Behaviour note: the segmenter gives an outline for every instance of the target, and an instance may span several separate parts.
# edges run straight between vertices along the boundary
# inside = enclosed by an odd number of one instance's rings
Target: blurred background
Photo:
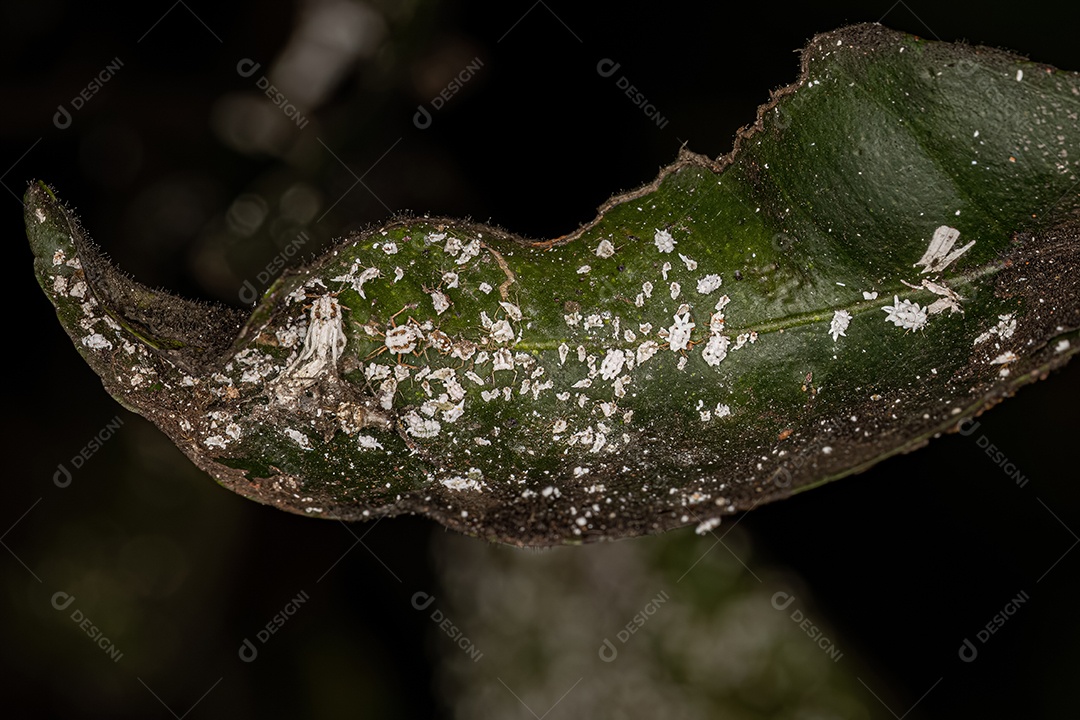
[[[772,90],[796,79],[799,49],[815,32],[872,20],[922,36],[1000,46],[1067,69],[1080,69],[1080,9],[1042,0],[977,9],[932,2],[822,2],[784,10],[765,2],[724,8],[677,0],[633,9],[624,3],[506,2],[493,9],[446,1],[152,2],[136,6],[37,0],[0,5],[0,164],[10,303],[3,442],[9,463],[0,515],[1,706],[4,717],[431,717],[928,718],[964,716],[1076,717],[1080,630],[1076,614],[1080,489],[1070,444],[1080,428],[1080,366],[1074,365],[985,414],[971,436],[949,436],[862,474],[748,514],[700,537],[689,530],[601,546],[525,552],[458,537],[416,517],[353,525],[288,515],[230,494],[194,468],[153,426],[115,404],[77,354],[33,278],[18,199],[34,177],[51,182],[117,263],[141,282],[242,307],[246,283],[260,292],[279,271],[275,257],[309,258],[331,239],[406,212],[471,217],[538,239],[569,233],[612,194],[650,181],[681,147],[720,156]],[[654,108],[650,117],[596,69],[601,59],[612,59]],[[992,442],[1025,479],[1019,483],[982,449]]]

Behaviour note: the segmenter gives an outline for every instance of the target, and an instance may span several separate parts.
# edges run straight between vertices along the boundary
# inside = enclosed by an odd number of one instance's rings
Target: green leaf
[[[314,264],[277,280],[246,321],[238,311],[186,301],[139,285],[112,268],[46,186],[32,185],[26,195],[26,220],[39,281],[81,353],[120,402],[154,421],[204,470],[242,495],[298,513],[347,519],[420,512],[463,532],[517,544],[550,544],[645,534],[734,513],[863,469],[891,455],[913,449],[1065,362],[1078,348],[1080,77],[995,50],[934,42],[863,24],[816,37],[804,52],[802,77],[764,106],[729,155],[715,161],[686,151],[650,185],[607,202],[595,220],[564,239],[532,243],[495,228],[445,219],[404,219],[344,241]]]

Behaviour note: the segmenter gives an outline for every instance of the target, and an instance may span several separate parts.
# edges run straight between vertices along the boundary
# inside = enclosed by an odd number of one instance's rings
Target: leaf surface
[[[516,544],[542,545],[638,535],[720,518],[866,468],[884,458],[919,446],[1065,362],[1078,348],[1080,77],[992,49],[927,41],[868,24],[817,36],[804,51],[801,78],[760,109],[756,124],[741,131],[732,154],[715,161],[686,151],[650,185],[607,202],[594,221],[562,239],[529,242],[496,228],[446,219],[406,218],[345,240],[321,259],[276,281],[251,314],[187,301],[138,285],[112,268],[49,188],[35,183],[26,194],[26,221],[39,281],[76,346],[119,402],[153,420],[199,466],[239,494],[297,513],[347,519],[420,512],[462,532]]]

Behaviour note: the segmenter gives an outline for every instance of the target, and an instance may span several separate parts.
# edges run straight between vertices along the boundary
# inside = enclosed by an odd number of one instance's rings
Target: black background
[[[47,1],[3,5],[0,147],[4,210],[6,334],[4,441],[7,463],[0,520],[8,552],[1,553],[4,682],[0,706],[19,716],[169,716],[148,688],[181,716],[219,677],[223,679],[188,716],[428,717],[446,712],[434,693],[427,621],[407,603],[414,590],[434,586],[427,546],[445,531],[415,517],[354,526],[295,517],[250,503],[215,487],[145,422],[117,406],[76,353],[34,281],[18,198],[33,177],[51,182],[113,259],[145,283],[233,304],[244,273],[206,271],[205,246],[233,198],[281,164],[273,158],[241,155],[222,144],[211,127],[215,104],[224,94],[252,89],[234,70],[240,57],[272,61],[296,23],[300,8],[252,3],[146,3],[133,7]],[[406,210],[473,217],[537,239],[569,233],[612,193],[650,181],[684,143],[695,152],[720,156],[771,90],[795,80],[799,49],[816,32],[870,20],[920,35],[1003,47],[1067,69],[1080,69],[1080,5],[1064,11],[1053,2],[966,6],[931,3],[814,3],[787,10],[769,3],[715,4],[530,4],[528,0],[483,7],[450,2],[423,7],[386,71],[354,68],[311,126],[358,175],[374,167],[340,202],[320,227],[327,238]],[[974,436],[950,436],[858,476],[755,511],[743,520],[761,554],[800,573],[847,647],[881,680],[883,702],[907,717],[1076,716],[1080,637],[1076,598],[1079,553],[1071,552],[1080,523],[1075,454],[1080,373],[1075,364],[984,415]],[[151,530],[164,534],[184,553],[188,570],[171,590],[139,595],[142,634],[114,667],[48,603],[51,595],[112,562],[121,537]],[[422,131],[411,123],[420,96],[410,73],[449,42],[484,60],[484,68]],[[305,611],[251,666],[238,663],[235,648],[303,587],[317,612]],[[124,441],[108,443],[62,491],[51,482],[53,470],[119,413]],[[613,58],[670,122],[661,131],[594,69],[601,58]],[[967,665],[956,649],[1022,590],[1032,599]],[[63,131],[52,125],[53,114],[116,56],[124,65]],[[985,434],[1031,481],[1021,489],[981,451],[975,441]],[[330,161],[315,177],[333,203],[353,180]],[[275,251],[241,247],[235,264],[259,268]],[[304,657],[310,642],[326,657]]]

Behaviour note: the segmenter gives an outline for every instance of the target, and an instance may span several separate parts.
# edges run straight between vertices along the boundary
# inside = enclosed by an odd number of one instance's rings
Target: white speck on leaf
[[[112,349],[113,345],[110,341],[100,334],[95,333],[82,339],[82,342],[85,347],[96,350],[107,349]]]
[[[976,337],[973,344],[976,345],[986,341],[995,335],[1003,339],[1011,338],[1017,327],[1017,321],[1012,313],[1002,315],[998,315],[999,321],[996,326]]]
[[[1006,351],[990,361],[990,364],[998,364],[998,365],[1010,363],[1019,360],[1019,357],[1013,351]]]
[[[306,450],[313,450],[312,446],[307,436],[300,432],[292,428],[285,428],[284,433],[300,447]]]
[[[355,263],[350,273],[330,279],[335,282],[349,282],[353,290],[359,294],[361,298],[367,299],[363,287],[365,283],[380,276],[380,270],[375,267],[367,268],[358,276],[352,275],[359,267]]]
[[[374,450],[383,448],[382,444],[375,438],[369,435],[363,434],[357,435],[358,446],[362,449],[369,449]]]
[[[699,523],[695,529],[695,533],[702,536],[712,531],[721,524],[721,518],[717,517],[714,517]]]

